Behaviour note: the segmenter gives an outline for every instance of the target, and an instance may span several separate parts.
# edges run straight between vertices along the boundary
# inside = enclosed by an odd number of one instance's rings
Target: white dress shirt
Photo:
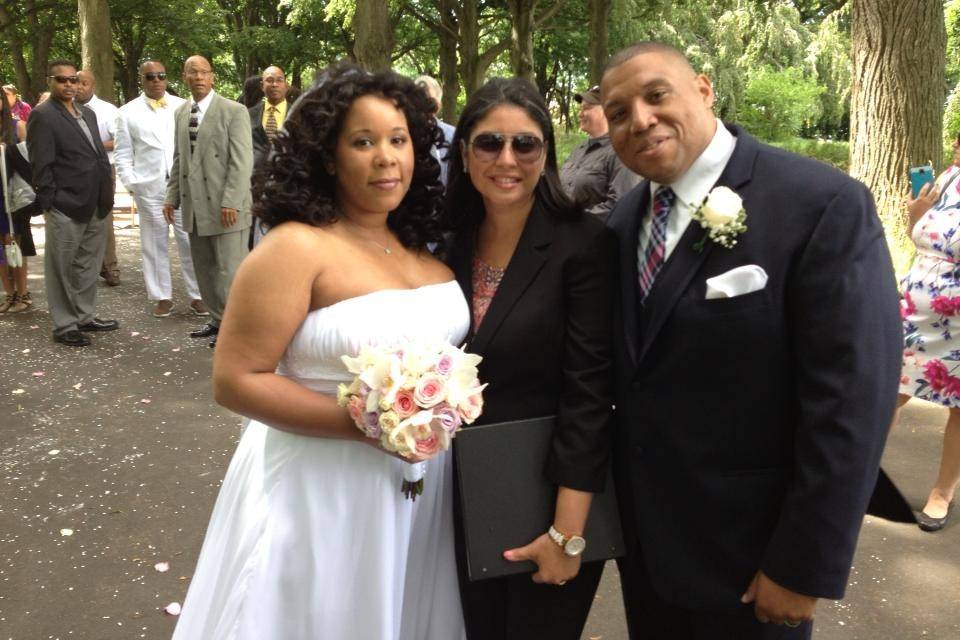
[[[102,142],[106,142],[114,140],[116,132],[116,120],[118,108],[112,104],[101,99],[94,94],[89,101],[83,105],[90,109],[95,113],[97,118],[100,138]],[[107,153],[110,164],[114,164],[114,154],[112,150]]]
[[[684,174],[671,185],[676,197],[667,221],[664,262],[669,258],[692,219],[693,212],[700,206],[719,178],[733,153],[737,141],[718,118],[716,131],[710,143]],[[650,203],[640,226],[637,257],[638,267],[642,268],[644,255],[652,224],[652,214],[653,196],[661,184],[650,181]]]
[[[205,97],[198,102],[195,102],[191,97],[190,104],[191,111],[194,104],[195,104],[199,107],[199,111],[197,115],[197,123],[198,129],[201,124],[204,116],[209,107],[215,93],[212,89]]]

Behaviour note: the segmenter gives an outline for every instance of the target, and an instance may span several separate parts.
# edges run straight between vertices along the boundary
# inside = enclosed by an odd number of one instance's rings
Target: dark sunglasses
[[[79,80],[78,76],[50,75],[49,74],[48,79],[54,79],[57,83],[64,84],[78,84]]]
[[[167,76],[166,72],[147,72],[143,74],[143,78],[148,81],[161,80],[165,80]]]
[[[485,162],[495,161],[500,155],[509,139],[511,145],[511,149],[515,158],[520,162],[531,163],[539,160],[542,155],[545,145],[544,141],[537,137],[529,134],[511,135],[496,133],[483,133],[478,135],[471,141],[470,145],[477,160]]]

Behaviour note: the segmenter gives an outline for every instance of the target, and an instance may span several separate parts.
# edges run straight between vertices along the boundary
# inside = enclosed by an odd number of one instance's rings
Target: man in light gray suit
[[[246,231],[251,225],[251,196],[250,185],[253,163],[252,136],[249,115],[244,105],[222,98],[213,89],[214,75],[210,62],[202,56],[191,56],[184,64],[184,80],[191,92],[191,99],[176,110],[175,149],[163,210],[167,222],[173,225],[175,209],[181,208],[183,226],[189,233],[192,256],[202,299],[211,314],[210,322],[189,334],[196,338],[211,337],[210,346],[214,348],[231,283],[237,268],[247,252]]]

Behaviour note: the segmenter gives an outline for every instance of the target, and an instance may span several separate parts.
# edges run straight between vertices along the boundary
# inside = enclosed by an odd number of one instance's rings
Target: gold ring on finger
[[[796,628],[800,626],[802,622],[798,621],[784,621],[784,625],[789,628]]]

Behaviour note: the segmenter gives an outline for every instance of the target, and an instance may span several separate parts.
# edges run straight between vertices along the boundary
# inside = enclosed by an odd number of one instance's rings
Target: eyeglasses
[[[49,74],[48,79],[54,79],[57,83],[64,84],[78,84],[79,80],[78,76],[50,75]]]
[[[167,76],[166,72],[147,72],[143,74],[143,78],[147,81],[161,80],[165,80]]]
[[[525,134],[511,135],[496,133],[483,133],[476,136],[470,143],[474,156],[478,161],[489,162],[496,160],[502,152],[507,142],[510,141],[513,154],[519,163],[532,163],[538,161],[542,155],[545,145],[544,141],[533,135]]]

